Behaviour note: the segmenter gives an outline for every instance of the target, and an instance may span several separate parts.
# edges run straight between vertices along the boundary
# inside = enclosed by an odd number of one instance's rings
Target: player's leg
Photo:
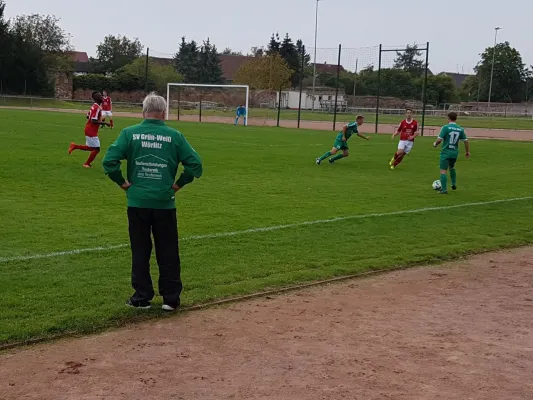
[[[450,172],[451,184],[452,190],[457,190],[457,184],[456,186],[457,180],[457,175],[455,167],[456,161],[458,159],[449,159],[449,168]]]
[[[237,115],[235,119],[235,121],[234,125],[237,126],[239,121],[239,115]]]
[[[402,148],[398,150],[398,155],[393,165],[395,167],[397,166],[403,161],[404,157],[410,153],[412,149],[414,142],[410,141],[403,141]]]
[[[150,273],[150,260],[152,249],[151,230],[153,219],[153,209],[130,208],[127,209],[128,219],[131,252],[132,256],[132,273],[131,280],[132,286],[135,292],[131,298],[127,300],[127,305],[138,308],[149,308],[154,295],[153,285]]]
[[[92,148],[86,144],[87,145],[80,145],[76,144],[73,142],[71,142],[69,146],[68,152],[69,156],[74,150],[91,151],[92,151]],[[87,136],[86,138],[86,143],[87,141]]]
[[[397,165],[399,165],[403,159],[405,155],[405,149],[407,145],[406,141],[400,140],[398,145],[398,149],[393,158],[393,160],[391,160],[391,169],[395,169]]]
[[[110,119],[110,127],[112,130],[114,126],[113,115],[111,111],[110,112],[109,110],[108,115]]]
[[[398,145],[398,149],[389,163],[390,166],[393,166],[396,161],[399,157],[403,155],[403,152],[404,146],[402,143],[405,141],[400,141]]]
[[[349,150],[347,146],[346,146],[342,148],[342,153],[336,155],[330,159],[329,158],[329,163],[332,164],[336,162],[336,161],[349,156]]]
[[[441,154],[440,159],[440,174],[441,190],[438,192],[441,194],[447,194],[447,173],[449,165],[449,158],[445,155]]]
[[[332,155],[335,155],[341,147],[341,145],[336,141],[332,149],[329,151],[323,154],[323,155],[316,159],[316,164],[319,165],[320,165],[322,161],[326,159]]]
[[[82,167],[87,168],[92,168],[92,163],[100,151],[100,142],[98,137],[86,137],[86,143],[87,147],[89,147],[91,152],[87,160]]]

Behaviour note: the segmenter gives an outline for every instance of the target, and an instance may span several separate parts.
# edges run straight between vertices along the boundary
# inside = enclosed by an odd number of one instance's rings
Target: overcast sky
[[[53,14],[61,19],[61,26],[72,35],[73,47],[94,56],[97,44],[108,34],[136,37],[146,46],[159,53],[175,53],[181,36],[200,41],[208,37],[221,50],[227,47],[246,52],[253,46],[266,45],[272,32],[279,32],[282,37],[287,31],[293,39],[301,38],[313,55],[316,0],[233,0],[229,1],[213,0],[184,1],[180,0],[106,0],[102,1],[70,0],[7,0],[6,15],[10,18],[20,14]],[[504,28],[498,33],[498,41],[508,41],[520,51],[527,65],[533,64],[533,46],[531,42],[531,18],[533,14],[533,0],[448,0],[444,1],[426,0],[399,1],[395,0],[359,1],[355,0],[319,0],[319,27],[317,44],[318,48],[334,48],[341,44],[346,48],[358,48],[371,47],[379,44],[397,46],[415,42],[421,43],[430,42],[430,68],[435,72],[471,72],[484,48],[493,45],[495,26]],[[375,62],[376,52],[370,49],[344,51],[343,65],[352,71],[358,58],[360,68]],[[316,62],[333,61],[335,56],[333,51],[319,50]],[[393,54],[384,58],[384,64],[392,62]]]

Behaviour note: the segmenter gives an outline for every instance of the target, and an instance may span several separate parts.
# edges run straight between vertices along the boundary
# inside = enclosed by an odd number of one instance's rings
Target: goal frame
[[[236,85],[230,84],[226,85],[222,84],[202,84],[180,83],[167,83],[167,99],[166,120],[169,120],[170,110],[170,87],[189,87],[212,88],[237,88],[246,89],[246,98],[245,105],[246,111],[245,126],[249,125],[248,124],[249,104],[249,91],[250,93],[249,85]]]

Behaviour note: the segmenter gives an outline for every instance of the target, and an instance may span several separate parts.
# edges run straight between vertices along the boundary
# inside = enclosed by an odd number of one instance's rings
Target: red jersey
[[[89,137],[98,137],[98,131],[100,126],[101,125],[94,123],[100,121],[101,114],[102,108],[96,103],[94,103],[91,108],[87,115],[88,120],[85,127],[85,135]]]
[[[106,97],[102,97],[102,110],[105,111],[112,111],[112,102],[110,97],[108,96]]]
[[[409,137],[413,135],[417,132],[418,128],[418,124],[416,120],[412,119],[409,123],[407,120],[403,120],[400,124],[397,131],[398,132],[400,133],[400,140],[404,141],[409,140]],[[414,142],[414,138],[410,140]]]

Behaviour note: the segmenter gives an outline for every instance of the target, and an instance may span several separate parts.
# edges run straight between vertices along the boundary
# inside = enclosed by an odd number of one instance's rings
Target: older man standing
[[[143,100],[143,123],[124,129],[108,150],[103,162],[104,171],[109,178],[127,192],[129,230],[132,258],[132,285],[135,292],[131,298],[127,300],[126,305],[136,308],[150,308],[154,293],[149,264],[152,250],[152,233],[160,272],[159,283],[159,292],[163,299],[163,311],[174,311],[179,307],[182,288],[178,238],[177,217],[175,201],[175,194],[186,185],[202,175],[202,164],[199,156],[180,132],[165,125],[166,99],[151,93]],[[127,180],[123,177],[120,160],[127,160]],[[175,181],[179,163],[184,166],[184,170],[177,181]]]

